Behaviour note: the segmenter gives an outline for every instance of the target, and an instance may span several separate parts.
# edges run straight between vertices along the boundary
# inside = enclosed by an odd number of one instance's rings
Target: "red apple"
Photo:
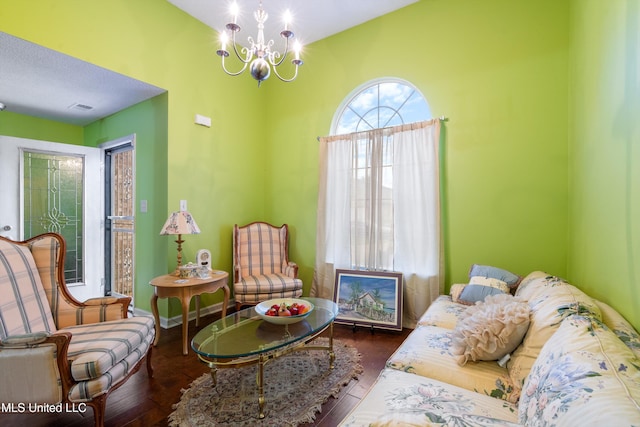
[[[278,316],[278,310],[273,308],[271,308],[267,310],[265,314],[269,316]]]

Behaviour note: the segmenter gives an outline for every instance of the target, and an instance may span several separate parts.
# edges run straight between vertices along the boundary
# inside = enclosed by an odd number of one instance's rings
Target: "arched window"
[[[355,89],[350,95],[346,97],[342,104],[335,114],[331,129],[331,134],[336,135],[364,131],[432,119],[431,111],[427,102],[418,89],[409,82],[394,78],[384,78],[368,82]]]
[[[334,278],[337,269],[346,269],[401,272],[404,276],[405,292],[413,297],[405,300],[403,324],[408,327],[413,327],[430,302],[442,292],[443,284],[441,268],[439,182],[439,120],[433,120],[429,105],[417,88],[404,80],[387,78],[366,83],[348,95],[335,114],[331,129],[331,136],[320,138],[319,157],[318,226],[316,240],[316,270],[311,295],[331,297],[335,288]],[[384,306],[393,303],[380,294],[378,303]]]

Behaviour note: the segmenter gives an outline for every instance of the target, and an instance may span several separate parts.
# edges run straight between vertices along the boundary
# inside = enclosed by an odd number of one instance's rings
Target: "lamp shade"
[[[161,230],[160,235],[169,235],[192,234],[199,234],[200,230],[198,226],[190,213],[186,211],[178,211],[172,213],[167,220]]]

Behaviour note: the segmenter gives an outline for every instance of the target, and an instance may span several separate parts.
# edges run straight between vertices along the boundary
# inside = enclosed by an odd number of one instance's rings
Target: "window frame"
[[[429,120],[434,118],[429,104],[426,97],[424,95],[417,87],[410,82],[401,78],[395,77],[380,77],[366,82],[356,87],[345,97],[336,111],[332,119],[330,131],[330,135],[338,135],[338,126],[343,116],[353,101],[363,92],[375,86],[387,83],[397,83],[409,87],[419,95],[424,102],[427,108],[427,117],[422,118],[419,120]],[[401,115],[398,115],[404,125],[405,122]],[[382,105],[378,104],[376,108],[380,109]],[[349,132],[357,132],[353,130]]]

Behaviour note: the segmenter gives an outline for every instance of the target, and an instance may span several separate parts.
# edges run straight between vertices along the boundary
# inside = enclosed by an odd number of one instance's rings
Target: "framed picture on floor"
[[[396,330],[402,330],[403,273],[356,270],[346,270],[338,269],[335,276],[334,301],[339,306],[339,312],[335,322],[340,323],[368,326]]]

